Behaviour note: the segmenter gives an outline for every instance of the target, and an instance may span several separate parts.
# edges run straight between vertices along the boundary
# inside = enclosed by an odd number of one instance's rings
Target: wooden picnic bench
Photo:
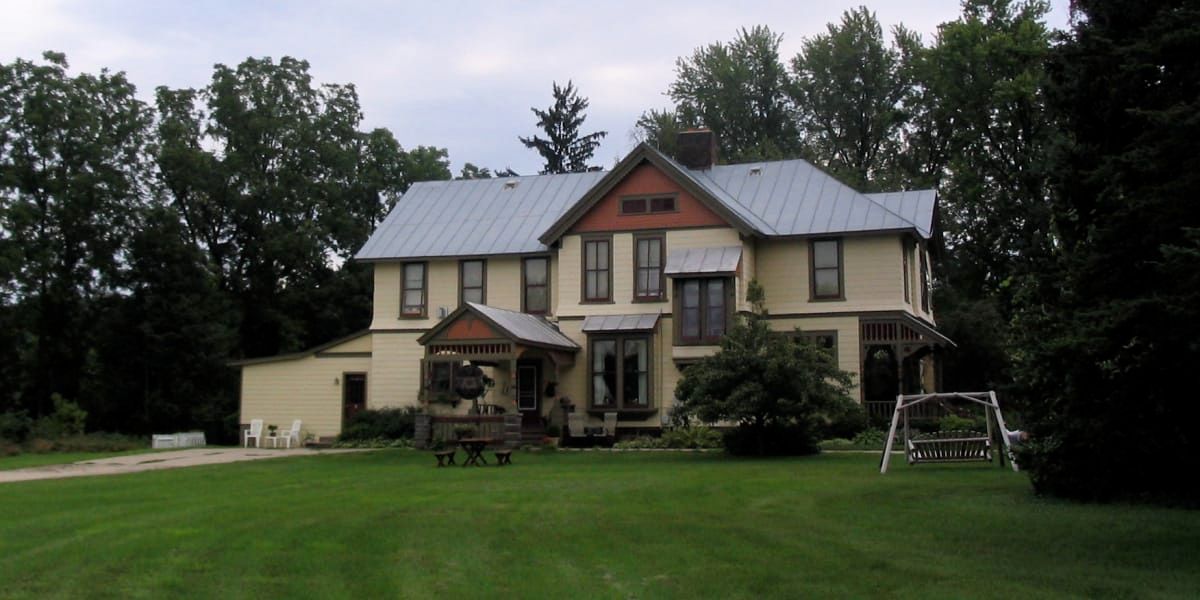
[[[498,450],[494,452],[495,457],[497,461],[497,466],[502,466],[507,464],[512,465],[511,460],[512,450],[510,449],[508,450]]]
[[[915,464],[921,462],[943,462],[992,461],[991,441],[987,434],[971,431],[942,431],[923,434],[909,440],[906,454],[909,464]]]
[[[455,458],[456,450],[450,449],[451,450],[434,451],[434,456],[436,457],[438,462],[437,466],[442,467],[448,465],[456,465]]]

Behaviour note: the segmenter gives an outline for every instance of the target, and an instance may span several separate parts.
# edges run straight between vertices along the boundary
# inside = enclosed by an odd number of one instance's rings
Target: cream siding
[[[417,406],[420,381],[420,362],[424,356],[424,349],[416,341],[421,333],[399,332],[376,332],[371,335],[374,339],[370,374],[368,378],[368,408]]]
[[[844,300],[822,301],[811,301],[809,283],[810,272],[809,243],[807,239],[775,240],[759,241],[756,254],[758,279],[765,289],[768,312],[774,314],[848,312],[890,310],[913,310],[903,301],[902,256],[896,234],[873,236],[851,236],[842,238]]]

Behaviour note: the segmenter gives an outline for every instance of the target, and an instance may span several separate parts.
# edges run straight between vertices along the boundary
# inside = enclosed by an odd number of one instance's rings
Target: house
[[[598,423],[605,412],[618,412],[621,433],[660,428],[669,418],[682,368],[714,351],[737,313],[751,310],[745,298],[748,281],[756,279],[764,287],[771,328],[812,338],[835,355],[841,368],[856,375],[856,394],[873,411],[890,413],[895,394],[936,390],[936,352],[951,343],[936,330],[930,295],[930,240],[934,233],[936,196],[932,190],[862,194],[800,159],[719,166],[713,133],[700,129],[681,134],[679,156],[674,159],[643,143],[609,171],[491,179],[423,182],[413,185],[355,256],[374,267],[374,314],[369,330],[302,353],[241,362],[241,422],[257,417],[280,423],[299,417],[312,434],[336,436],[345,417],[364,407],[422,406],[439,413],[464,413],[471,404],[453,402],[452,377],[462,364],[481,364],[495,383],[482,402],[522,415],[522,427],[537,432],[547,422],[562,423],[565,410],[583,411]]]

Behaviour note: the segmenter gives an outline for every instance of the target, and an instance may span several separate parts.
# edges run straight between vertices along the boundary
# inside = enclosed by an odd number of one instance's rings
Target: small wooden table
[[[483,456],[483,452],[488,445],[494,441],[492,438],[463,438],[458,440],[459,445],[463,448],[466,453],[466,458],[463,464],[464,467],[469,465],[482,466],[487,464],[486,460]]]

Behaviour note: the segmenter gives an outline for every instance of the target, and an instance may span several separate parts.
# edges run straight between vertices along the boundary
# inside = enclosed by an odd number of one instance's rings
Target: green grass
[[[153,451],[147,448],[113,452],[61,452],[39,453],[25,453],[12,456],[0,457],[0,470],[7,470],[24,468],[66,464],[88,460],[99,460],[112,457],[152,452]]]
[[[616,598],[909,597],[913,598],[1194,597],[1200,588],[1200,513],[1149,507],[1078,505],[1033,498],[1025,476],[985,465],[896,465],[892,473],[880,477],[875,456],[848,453],[799,459],[739,460],[712,453],[516,453],[512,468],[435,469],[432,455],[387,449],[368,453],[282,459],[115,476],[4,484],[0,494],[0,597],[349,597],[585,597]]]

